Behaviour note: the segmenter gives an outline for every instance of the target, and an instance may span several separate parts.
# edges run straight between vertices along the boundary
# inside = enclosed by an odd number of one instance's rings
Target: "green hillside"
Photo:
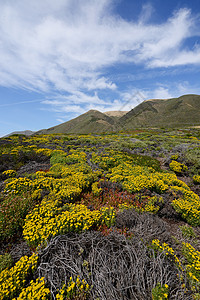
[[[106,132],[115,131],[117,127],[116,126],[116,118],[112,116],[113,117],[107,116],[107,115],[96,110],[91,110],[83,114],[78,117],[66,122],[48,129],[43,129],[36,133],[40,134],[44,134],[61,133],[78,133],[82,134],[82,133],[86,134],[91,132],[94,133]]]
[[[161,99],[154,99],[145,101],[140,104],[128,112],[109,112],[103,113],[96,110],[91,110],[71,120],[56,126],[47,129],[39,130],[38,134],[68,133],[81,134],[111,132],[116,132],[122,130],[130,130],[143,127],[149,128],[150,127],[185,127],[200,126],[200,95],[185,95],[178,98],[174,98],[165,100]]]
[[[133,109],[119,120],[119,122],[123,129],[132,129],[136,127],[188,127],[193,126],[200,125],[200,95],[185,95],[178,98],[174,98],[165,100],[157,99],[145,101]]]

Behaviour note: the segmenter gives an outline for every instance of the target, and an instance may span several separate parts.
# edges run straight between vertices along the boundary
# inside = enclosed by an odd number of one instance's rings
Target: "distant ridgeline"
[[[91,110],[71,120],[50,128],[38,131],[37,134],[69,133],[83,134],[94,133],[111,132],[131,130],[136,128],[155,127],[185,127],[200,126],[200,95],[192,95],[185,95],[178,98],[166,99],[155,99],[144,101],[130,111],[129,112],[117,111],[103,113],[96,110]]]
[[[35,131],[28,130],[24,130],[26,131],[16,131],[9,134],[3,137],[8,137],[13,135],[18,134],[29,136],[35,133],[33,132]]]

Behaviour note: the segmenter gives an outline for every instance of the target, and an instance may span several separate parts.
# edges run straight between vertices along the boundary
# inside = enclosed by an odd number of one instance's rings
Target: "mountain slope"
[[[183,127],[200,126],[200,95],[185,95],[178,98],[166,99],[167,100],[157,99],[146,100],[128,112],[117,112],[115,111],[102,113],[96,110],[91,110],[71,120],[56,126],[46,129],[40,130],[37,134],[67,133],[83,134],[108,132],[124,130],[132,130],[136,128],[147,127]]]
[[[178,98],[174,98],[165,100],[159,99],[148,100],[143,102],[126,114],[119,119],[119,122],[123,129],[127,130],[132,129],[136,127],[186,127],[191,126],[200,125],[200,95],[185,95]]]
[[[95,133],[106,132],[115,131],[117,127],[116,126],[116,120],[114,117],[110,117],[96,110],[91,110],[69,121],[63,123],[54,127],[52,127],[48,129],[44,129],[37,132],[37,134],[43,134],[62,133],[81,133],[79,134]]]

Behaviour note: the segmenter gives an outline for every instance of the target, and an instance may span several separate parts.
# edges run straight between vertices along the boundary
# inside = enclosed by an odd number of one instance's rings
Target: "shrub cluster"
[[[200,226],[200,205],[199,196],[190,189],[198,191],[198,186],[191,185],[191,189],[187,184],[178,179],[176,175],[193,175],[193,183],[199,184],[198,166],[194,174],[191,170],[193,162],[191,156],[198,158],[199,151],[196,146],[199,142],[197,138],[192,140],[193,146],[182,155],[180,151],[181,145],[189,140],[183,132],[177,137],[165,131],[165,136],[155,133],[147,133],[143,131],[128,134],[93,135],[49,135],[28,137],[22,136],[13,136],[0,143],[0,166],[3,161],[3,166],[0,170],[1,185],[0,206],[0,239],[6,243],[21,237],[30,245],[32,251],[37,251],[31,257],[23,256],[14,266],[10,256],[5,254],[0,256],[0,299],[9,299],[88,299],[162,299],[181,300],[198,299],[200,275],[200,254],[194,243],[175,241],[171,238],[167,224],[156,215],[162,216],[162,211],[170,207],[173,212],[193,226]],[[42,169],[34,173],[22,171],[22,165],[31,161],[50,161],[51,167],[46,170]],[[165,148],[171,152],[165,163],[174,173],[161,170],[159,161],[150,155],[166,154]],[[182,228],[182,232],[187,232],[187,238],[193,237],[192,230]],[[189,169],[182,163],[184,158]],[[150,156],[141,155],[140,151]]]

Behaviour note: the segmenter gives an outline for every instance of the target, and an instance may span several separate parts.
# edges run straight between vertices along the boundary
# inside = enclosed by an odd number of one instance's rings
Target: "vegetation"
[[[200,299],[200,190],[199,186],[200,180],[199,154],[200,148],[200,131],[196,129],[153,129],[140,130],[122,133],[77,135],[57,134],[27,136],[23,135],[15,135],[0,139],[0,294],[0,299],[121,299]]]
[[[38,134],[72,133],[76,134],[80,134],[100,133],[121,131],[128,130],[133,130],[136,128],[149,128],[153,127],[160,128],[186,128],[196,126],[200,126],[199,114],[200,114],[200,95],[185,95],[178,98],[175,98],[163,100],[157,99],[144,101],[130,111],[128,112],[112,112],[102,113],[96,110],[91,110],[83,114],[76,118],[53,127],[39,131]]]

